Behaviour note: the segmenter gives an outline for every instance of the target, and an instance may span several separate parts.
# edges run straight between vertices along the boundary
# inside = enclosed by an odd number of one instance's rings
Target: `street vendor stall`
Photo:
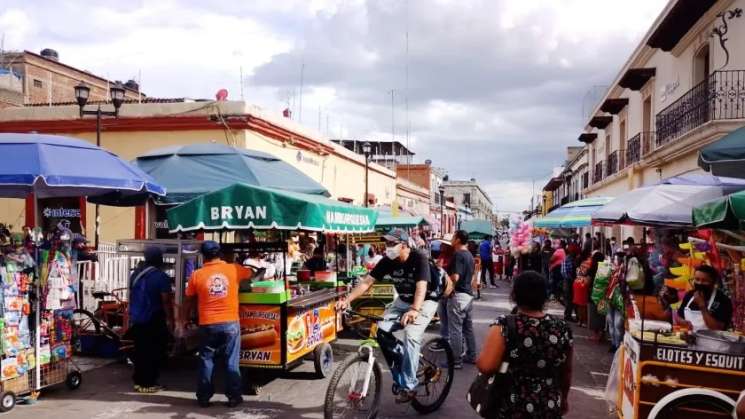
[[[735,288],[731,273],[740,270],[741,256],[720,258],[720,244],[712,231],[699,231],[694,223],[693,208],[710,200],[744,188],[744,184],[739,180],[694,174],[668,179],[659,184],[636,189],[619,197],[593,214],[593,222],[604,225],[611,224],[641,225],[646,227],[642,250],[636,254],[649,268],[652,277],[628,279],[629,261],[614,265],[612,276],[619,270],[621,297],[627,315],[621,349],[617,352],[609,383],[617,383],[615,397],[610,395],[620,418],[652,418],[731,417],[733,399],[745,386],[745,342],[738,332],[710,330],[699,322],[690,331],[683,321],[677,322],[679,308],[688,322],[692,284],[697,267],[704,265],[714,266],[725,278],[718,288],[723,295],[731,296]],[[605,300],[613,300],[616,291],[604,291]],[[707,304],[711,310],[714,293]],[[706,392],[716,392],[720,397],[713,397]],[[680,307],[687,296],[689,303]]]
[[[489,220],[481,219],[473,219],[473,220],[462,221],[460,228],[468,233],[469,239],[476,240],[480,240],[486,238],[487,236],[492,237],[494,236],[494,228],[492,224]]]
[[[327,271],[316,272],[314,281],[297,277],[285,270],[280,280],[268,281],[260,278],[242,286],[240,312],[242,334],[241,367],[287,370],[300,362],[305,355],[313,354],[317,375],[324,376],[331,372],[333,357],[329,343],[335,339],[338,328],[338,320],[334,306],[337,296],[335,272]],[[267,252],[281,251],[286,254],[287,232],[299,230],[343,234],[372,232],[374,228],[377,214],[374,210],[357,207],[320,196],[240,184],[235,185],[201,196],[167,212],[171,232],[209,231],[218,232],[242,230],[252,233],[247,243],[238,241],[224,245],[225,249],[236,254],[257,249]]]
[[[17,395],[34,394],[48,386],[65,383],[72,389],[80,387],[82,377],[73,360],[75,295],[79,288],[74,273],[73,229],[82,229],[73,220],[81,221],[79,200],[77,208],[64,207],[68,202],[61,203],[52,199],[102,196],[112,194],[122,198],[131,195],[165,194],[164,190],[138,169],[108,152],[81,140],[66,137],[31,134],[0,134],[0,153],[4,160],[0,170],[0,197],[23,198],[33,202],[31,224],[44,227],[27,228],[10,241],[0,238],[3,249],[0,265],[2,312],[0,331],[2,343],[0,385],[0,411],[8,411],[14,407]],[[0,236],[10,231],[6,227]]]

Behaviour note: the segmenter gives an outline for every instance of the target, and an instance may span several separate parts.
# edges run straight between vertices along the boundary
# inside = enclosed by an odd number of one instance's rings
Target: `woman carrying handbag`
[[[537,272],[527,272],[515,277],[512,298],[517,306],[516,314],[500,317],[490,329],[476,365],[480,372],[471,386],[467,398],[471,406],[484,418],[537,419],[558,419],[568,411],[568,395],[571,384],[573,350],[572,345],[572,332],[566,322],[546,314],[543,310],[547,299],[545,278]]]

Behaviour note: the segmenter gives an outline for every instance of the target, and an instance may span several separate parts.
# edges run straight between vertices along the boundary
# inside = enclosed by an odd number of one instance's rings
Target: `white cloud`
[[[581,112],[584,93],[593,86],[609,82],[667,0],[628,0],[623,2],[576,0],[265,0],[234,2],[210,0],[177,0],[114,2],[35,0],[6,0],[0,15],[0,32],[6,33],[6,48],[37,50],[47,47],[58,49],[62,61],[114,79],[129,79],[142,71],[142,90],[153,96],[211,97],[218,88],[228,88],[231,99],[240,96],[239,68],[243,67],[245,99],[270,110],[280,111],[289,105],[299,118],[299,86],[304,63],[302,123],[318,129],[320,108],[320,131],[331,137],[389,139],[391,134],[391,88],[397,91],[394,102],[396,139],[404,143],[406,131],[405,102],[405,33],[409,29],[409,89],[410,143],[419,161],[431,158],[436,166],[446,167],[454,179],[475,177],[484,183],[500,209],[519,210],[528,206],[534,178],[547,177],[552,168],[562,164],[566,145],[577,145],[576,137],[583,124]]]

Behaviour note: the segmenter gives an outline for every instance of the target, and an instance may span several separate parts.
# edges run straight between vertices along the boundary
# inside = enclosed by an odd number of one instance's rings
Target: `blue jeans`
[[[609,334],[612,344],[614,348],[618,348],[621,344],[623,340],[624,330],[624,313],[616,308],[609,307],[606,317],[606,321]]]
[[[214,394],[213,380],[214,376],[214,367],[216,358],[224,358],[226,370],[226,395],[228,399],[238,401],[242,400],[242,383],[239,365],[240,347],[240,327],[238,322],[230,322],[199,326],[200,341],[199,356],[199,378],[197,392],[197,399],[204,402],[209,401]]]
[[[440,325],[440,336],[445,339],[449,339],[449,330],[447,304],[448,299],[442,298],[438,304],[438,309],[437,311],[439,315]]]
[[[416,376],[419,362],[420,349],[425,331],[438,307],[438,302],[426,300],[423,304],[416,320],[404,328],[404,335],[403,346],[394,349],[400,357],[401,362],[390,366],[393,380],[400,388],[411,391],[415,390],[418,384],[418,380]],[[378,323],[379,329],[392,332],[397,330],[396,325],[400,327],[399,318],[410,310],[410,304],[404,302],[397,298],[386,310],[383,316],[384,320]]]
[[[454,293],[452,297],[447,299],[449,342],[453,351],[455,364],[460,364],[463,362],[464,342],[465,344],[465,358],[469,361],[474,361],[477,356],[475,339],[471,315],[473,307],[473,301],[474,297],[466,293]]]

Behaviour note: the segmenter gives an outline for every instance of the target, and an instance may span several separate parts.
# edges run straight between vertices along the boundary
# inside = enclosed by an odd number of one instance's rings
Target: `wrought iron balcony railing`
[[[596,163],[595,166],[593,173],[593,183],[597,183],[603,180],[604,175],[603,168],[603,161]]]
[[[692,130],[712,120],[718,120],[741,119],[745,118],[745,70],[729,70],[714,72],[706,79],[684,94],[677,100],[656,115],[656,136],[655,147],[660,147],[672,142]]]
[[[655,132],[640,132],[630,139],[628,140],[625,155],[626,163],[624,167],[632,165],[641,161],[643,157],[650,153],[653,149]]]
[[[608,155],[606,169],[606,177],[609,177],[613,175],[618,172],[619,168],[619,151],[615,151]]]

